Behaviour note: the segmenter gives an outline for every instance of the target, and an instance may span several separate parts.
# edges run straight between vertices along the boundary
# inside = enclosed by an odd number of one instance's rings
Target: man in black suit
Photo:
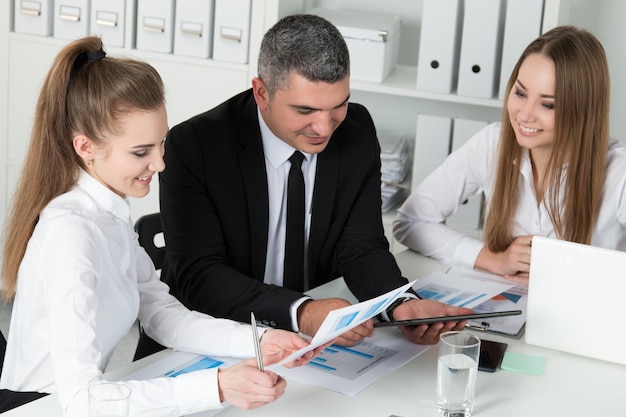
[[[329,311],[349,304],[347,300],[336,298],[312,300],[301,292],[342,276],[358,300],[369,299],[405,284],[384,235],[381,216],[380,150],[373,121],[364,106],[348,102],[350,95],[348,49],[339,31],[326,20],[311,14],[285,17],[266,33],[261,45],[257,78],[252,79],[252,89],[239,94],[215,108],[173,127],[166,140],[165,171],[160,174],[160,204],[167,251],[161,277],[187,307],[216,316],[248,321],[252,310],[259,320],[270,325],[314,335]],[[283,276],[287,181],[291,155],[298,149],[305,157],[302,166],[306,193],[306,257],[295,285],[289,284],[294,276]],[[402,303],[393,313],[396,319],[460,314],[471,310],[451,307],[407,294],[410,302]],[[408,338],[416,342],[435,344],[441,331],[462,328],[464,322],[402,328]],[[350,346],[373,333],[373,322],[368,321],[339,338],[338,343]]]

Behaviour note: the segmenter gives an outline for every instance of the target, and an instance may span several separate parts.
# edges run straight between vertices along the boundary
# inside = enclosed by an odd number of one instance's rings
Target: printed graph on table
[[[123,380],[145,380],[164,376],[173,378],[193,372],[230,366],[240,361],[238,359],[227,357],[209,357],[201,355],[178,351],[174,351],[161,357],[153,362],[124,377]],[[212,417],[224,410],[222,409],[209,410],[189,415],[189,417]],[[226,402],[222,404],[224,408],[231,406]]]
[[[214,359],[209,357],[203,357],[201,359],[186,363],[182,365],[163,374],[164,376],[168,376],[173,378],[183,374],[196,371],[205,369],[209,369],[219,367],[225,363],[219,360]]]
[[[417,290],[419,295],[423,298],[439,301],[450,305],[463,307],[467,306],[476,301],[486,297],[488,294],[468,291],[437,284],[430,284]]]
[[[474,307],[475,312],[482,313],[511,310],[516,309],[522,310],[522,314],[518,316],[513,316],[485,319],[479,323],[475,322],[469,322],[474,325],[479,324],[483,327],[487,322],[488,330],[495,332],[516,336],[520,335],[526,321],[527,300],[528,298],[527,287],[521,286],[516,286],[495,296],[488,300]]]
[[[365,342],[362,342],[354,347],[349,348],[336,345],[332,345],[324,349],[322,353],[307,364],[308,367],[346,379],[353,380],[389,359],[398,353],[397,351]]]
[[[517,286],[511,291],[507,291],[497,295],[473,308],[478,313],[487,312],[506,311],[506,309],[512,309],[520,307],[518,306],[526,307],[524,293],[517,293],[512,291],[518,290]],[[507,317],[502,317],[498,318],[490,319],[494,322],[502,322],[506,321]],[[522,287],[521,291],[525,291]]]

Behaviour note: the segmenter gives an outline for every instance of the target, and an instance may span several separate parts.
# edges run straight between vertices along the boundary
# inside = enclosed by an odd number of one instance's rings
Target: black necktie
[[[301,152],[295,151],[289,159],[291,166],[288,177],[287,198],[286,233],[284,267],[283,286],[290,289],[298,291],[303,291],[304,281],[304,251],[305,235],[304,231],[305,207],[305,186],[301,166],[304,156]]]

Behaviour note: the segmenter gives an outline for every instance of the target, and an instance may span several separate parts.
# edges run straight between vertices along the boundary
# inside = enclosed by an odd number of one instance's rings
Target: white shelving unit
[[[417,49],[422,5],[422,0],[396,0],[389,2],[368,0],[252,0],[252,6],[248,64],[234,64],[207,59],[185,57],[172,54],[148,52],[135,49],[135,0],[127,0],[126,13],[125,48],[106,48],[108,53],[115,56],[125,55],[149,61],[160,72],[166,85],[169,122],[171,126],[212,107],[233,95],[249,87],[251,78],[255,76],[258,50],[263,35],[280,17],[318,7],[361,10],[400,15],[403,22],[399,64],[383,83],[352,81],[352,100],[363,103],[369,108],[378,127],[400,129],[410,134],[415,134],[416,115],[420,113],[492,121],[499,120],[502,102],[497,99],[479,99],[448,94],[429,93],[416,90]],[[36,101],[42,81],[57,53],[69,41],[65,40],[12,32],[13,1],[4,1],[0,7],[0,126],[0,194],[0,215],[3,220],[14,188],[28,143]],[[158,186],[154,186],[148,198],[132,201],[132,214],[135,219],[144,214],[158,210]],[[552,19],[552,27],[560,17],[559,10],[561,0],[545,0],[546,18]],[[389,237],[393,213],[383,216]]]
[[[256,75],[256,64],[260,43],[264,33],[281,17],[303,11],[303,0],[252,0],[248,64],[238,64],[206,59],[186,57],[172,54],[143,51],[135,48],[136,0],[126,0],[125,39],[123,48],[104,46],[110,56],[129,56],[147,61],[159,71],[165,83],[168,115],[168,123],[172,126],[196,114],[211,108],[237,93],[249,87],[251,78]],[[2,58],[0,66],[0,173],[0,215],[3,222],[27,150],[36,102],[42,82],[55,56],[69,41],[65,39],[59,39],[13,32],[13,13],[14,1],[4,1],[0,7],[0,54]],[[158,210],[158,183],[154,181],[151,192],[146,198],[133,200],[131,204],[133,218]]]

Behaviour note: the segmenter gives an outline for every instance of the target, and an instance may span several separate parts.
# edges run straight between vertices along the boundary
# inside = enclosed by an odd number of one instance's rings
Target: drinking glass
[[[131,389],[129,386],[121,382],[98,381],[91,384],[88,389],[89,397],[89,417],[128,417],[129,412]]]
[[[480,339],[467,331],[453,331],[441,333],[438,351],[438,361],[436,391],[437,415],[444,417],[470,417],[474,403],[475,387],[480,349]]]

